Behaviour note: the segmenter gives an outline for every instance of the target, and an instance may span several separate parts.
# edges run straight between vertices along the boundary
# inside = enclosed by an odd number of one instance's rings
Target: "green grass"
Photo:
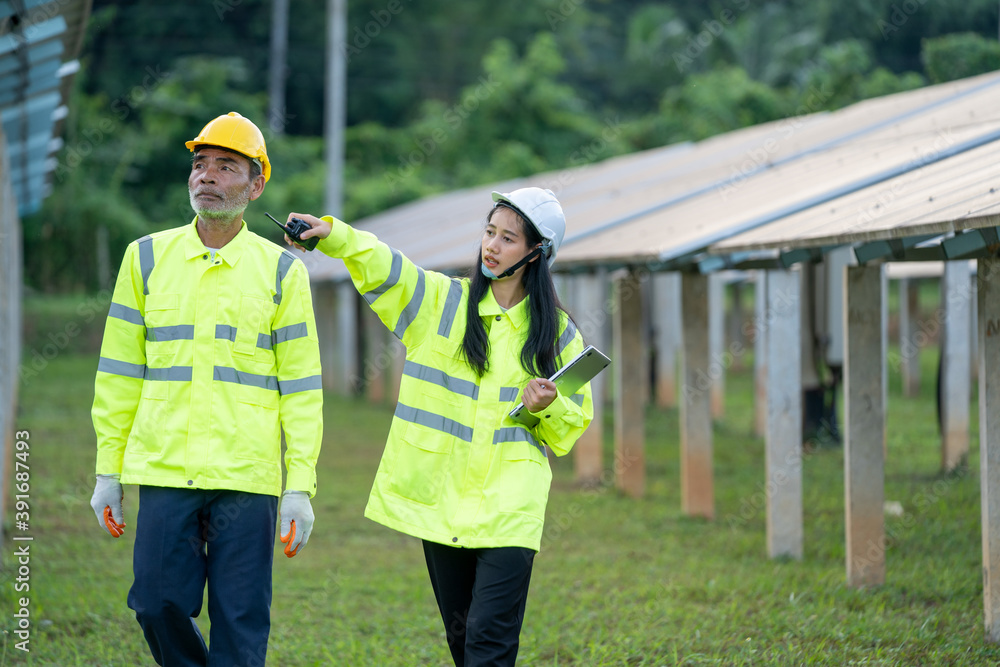
[[[749,371],[728,375],[726,417],[716,424],[714,445],[716,520],[691,519],[681,514],[677,412],[649,409],[646,433],[647,495],[639,501],[620,496],[611,486],[587,491],[574,486],[572,460],[556,459],[543,550],[536,559],[520,651],[520,665],[983,665],[1000,663],[1000,648],[984,641],[977,439],[974,433],[968,470],[942,476],[933,402],[934,352],[924,353],[924,392],[916,399],[901,399],[895,376],[890,387],[886,499],[901,502],[905,515],[887,519],[888,548],[886,585],[866,590],[849,590],[845,583],[842,449],[822,447],[804,458],[805,555],[801,561],[768,558],[765,539],[763,441],[752,435],[752,395]],[[362,514],[388,427],[392,407],[329,396],[326,405],[326,436],[320,464],[315,530],[306,549],[291,561],[276,551],[269,665],[449,665],[449,658],[418,542],[364,519]],[[11,613],[0,616],[6,642],[0,665],[152,665],[125,598],[131,582],[131,549],[137,494],[131,487],[126,492],[127,537],[114,541],[101,531],[89,507],[95,442],[89,416],[96,357],[64,353],[23,388],[17,427],[31,433],[31,654],[15,650]],[[5,580],[0,595],[2,610],[16,608],[11,576],[13,542],[3,544]]]

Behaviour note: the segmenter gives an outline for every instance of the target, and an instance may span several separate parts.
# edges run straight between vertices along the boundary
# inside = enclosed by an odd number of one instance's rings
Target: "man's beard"
[[[201,220],[208,222],[227,222],[241,215],[249,203],[252,183],[248,183],[246,188],[233,197],[220,200],[217,207],[209,208],[205,206],[196,199],[195,190],[189,189],[189,198],[191,206]]]

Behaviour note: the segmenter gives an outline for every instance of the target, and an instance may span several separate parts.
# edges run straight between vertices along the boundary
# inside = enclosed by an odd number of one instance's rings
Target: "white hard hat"
[[[566,222],[562,208],[555,196],[550,190],[536,187],[526,187],[507,193],[493,192],[492,197],[494,202],[512,207],[526,220],[533,225],[546,242],[543,246],[548,263],[551,267],[565,234]]]

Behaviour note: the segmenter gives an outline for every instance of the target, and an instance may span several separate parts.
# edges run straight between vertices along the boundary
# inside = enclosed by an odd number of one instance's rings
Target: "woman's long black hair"
[[[544,255],[539,255],[537,259],[526,264],[522,276],[522,282],[528,298],[529,318],[528,335],[520,356],[520,362],[525,371],[535,377],[550,377],[556,370],[556,342],[561,312],[565,312],[556,294],[547,260]],[[490,280],[481,273],[482,252],[481,247],[477,251],[476,260],[470,272],[471,281],[469,298],[467,304],[467,322],[462,345],[466,360],[481,378],[489,368],[489,342],[488,335],[479,313],[479,303],[490,288]],[[517,215],[530,250],[544,241],[535,227],[524,219],[519,212],[514,211]],[[488,224],[498,207],[493,207],[487,217]]]

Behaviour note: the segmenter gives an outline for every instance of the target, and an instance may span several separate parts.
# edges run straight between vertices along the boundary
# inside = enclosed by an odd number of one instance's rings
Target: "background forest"
[[[431,193],[585,164],[620,154],[687,141],[786,117],[837,109],[860,100],[1000,69],[998,4],[993,0],[827,0],[668,2],[625,0],[543,0],[501,3],[476,0],[350,0],[347,31],[348,107],[343,218],[349,222]],[[41,212],[25,220],[25,282],[42,292],[92,292],[108,286],[126,244],[145,233],[186,223],[193,217],[185,186],[190,156],[183,146],[209,119],[233,109],[254,119],[265,131],[275,176],[247,216],[256,231],[276,239],[262,213],[268,210],[281,219],[289,210],[324,212],[323,116],[326,0],[293,0],[290,11],[285,114],[268,119],[268,80],[271,7],[270,0],[207,0],[170,3],[94,0],[53,187]]]

